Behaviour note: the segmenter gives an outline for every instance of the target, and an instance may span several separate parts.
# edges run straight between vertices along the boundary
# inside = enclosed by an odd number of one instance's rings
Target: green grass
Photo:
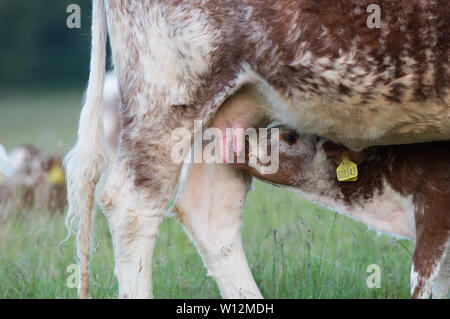
[[[318,207],[288,192],[256,181],[253,189],[249,194],[245,211],[243,233],[244,247],[255,279],[265,298],[409,298],[409,276],[413,243],[406,241],[398,241],[384,235],[378,235],[363,224]],[[70,274],[66,272],[67,267],[74,263],[74,242],[73,237],[58,250],[59,243],[66,237],[63,216],[55,213],[38,211],[16,212],[0,212],[3,216],[0,226],[0,298],[76,298],[76,290],[68,288],[66,283]],[[47,153],[65,153],[75,141],[75,134],[81,102],[81,92],[11,95],[0,99],[0,143],[9,148],[26,143],[36,145]],[[195,248],[175,219],[167,218],[162,226],[153,261],[153,276],[154,294],[156,298],[221,298],[214,280],[206,276],[206,271]],[[117,298],[117,282],[113,275],[113,256],[110,236],[105,217],[99,212],[96,217],[95,228],[97,248],[92,257],[92,298]],[[367,268],[372,263],[381,267],[381,289],[370,289],[366,286]]]

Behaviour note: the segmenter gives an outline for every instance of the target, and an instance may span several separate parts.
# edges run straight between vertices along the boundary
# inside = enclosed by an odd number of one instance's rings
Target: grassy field
[[[245,211],[243,232],[244,246],[255,279],[265,298],[409,298],[409,276],[413,243],[404,240],[398,241],[384,235],[378,235],[363,224],[318,207],[285,191],[256,181],[253,189],[249,194]],[[34,211],[20,212],[4,211],[0,229],[0,298],[76,298],[76,291],[67,287],[68,272],[67,267],[74,263],[74,243],[73,238],[58,248],[59,243],[66,237],[63,216],[52,212]],[[37,93],[23,94],[11,94],[0,98],[0,143],[10,149],[21,144],[34,144],[49,154],[66,152],[74,142],[81,101],[81,91],[63,93],[43,94]],[[153,284],[155,298],[220,298],[215,281],[208,277],[195,248],[175,219],[167,218],[162,227],[155,252]],[[92,298],[117,298],[117,282],[113,275],[113,258],[110,234],[104,216],[99,212],[96,217],[95,230],[97,246],[92,259]],[[367,266],[377,264],[381,269],[381,289],[369,289],[366,284]]]

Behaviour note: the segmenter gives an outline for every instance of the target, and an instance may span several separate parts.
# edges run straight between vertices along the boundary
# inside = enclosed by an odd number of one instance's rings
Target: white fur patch
[[[380,232],[395,236],[401,238],[415,239],[414,206],[412,200],[412,196],[405,197],[396,192],[384,181],[383,191],[379,194],[375,194],[370,200],[364,200],[355,198],[351,206],[343,202],[338,190],[328,185],[328,181],[316,181],[317,187],[324,188],[319,191],[303,191],[289,186],[288,189],[317,204],[362,222]]]

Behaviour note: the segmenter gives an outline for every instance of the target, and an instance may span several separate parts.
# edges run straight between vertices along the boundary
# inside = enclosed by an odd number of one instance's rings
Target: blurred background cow
[[[52,212],[62,213],[67,205],[65,173],[63,168],[61,155],[46,155],[35,146],[25,145],[13,148],[8,155],[4,147],[0,144],[0,204],[4,210],[13,206],[20,211],[31,208],[42,209]],[[109,72],[105,79],[103,102],[103,121],[106,141],[111,155],[116,153],[121,126],[119,115],[120,97],[118,84],[113,72]]]
[[[60,156],[47,156],[41,153],[42,152],[35,147],[28,145],[15,148],[5,157],[3,157],[3,164],[2,181],[0,185],[0,205],[7,206],[15,205],[19,211],[32,208],[40,208],[45,209],[51,212],[63,212],[66,205],[66,196],[65,175],[62,166],[62,160]]]

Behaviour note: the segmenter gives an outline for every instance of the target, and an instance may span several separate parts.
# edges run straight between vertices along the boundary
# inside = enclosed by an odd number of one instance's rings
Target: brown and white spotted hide
[[[350,0],[329,1],[298,0],[294,1],[247,1],[163,1],[156,3],[119,1],[106,4],[114,59],[126,107],[125,128],[134,123],[136,116],[164,114],[171,105],[176,115],[177,105],[184,105],[186,110],[198,110],[198,116],[206,116],[215,110],[223,99],[244,84],[254,84],[271,102],[270,110],[274,118],[301,131],[327,137],[357,149],[376,144],[393,144],[450,138],[449,42],[450,22],[450,3],[446,0],[425,1],[415,0],[354,1]],[[381,7],[381,28],[367,27],[367,7],[375,2]],[[137,108],[138,99],[142,94],[148,96],[147,107]]]
[[[355,152],[343,146],[313,135],[300,134],[294,130],[282,128],[280,133],[279,156],[279,170],[273,174],[265,174],[263,168],[266,164],[248,164],[248,150],[246,164],[233,164],[234,167],[262,180],[284,187],[318,204],[361,221],[379,231],[414,240],[416,245],[412,263],[411,278],[411,293],[413,298],[428,298],[432,292],[434,297],[447,298],[450,281],[450,262],[448,252],[450,229],[450,142],[435,142],[405,145],[371,147],[359,152]],[[336,169],[342,162],[344,153],[348,153],[349,159],[358,165],[358,180],[354,182],[338,182]]]

